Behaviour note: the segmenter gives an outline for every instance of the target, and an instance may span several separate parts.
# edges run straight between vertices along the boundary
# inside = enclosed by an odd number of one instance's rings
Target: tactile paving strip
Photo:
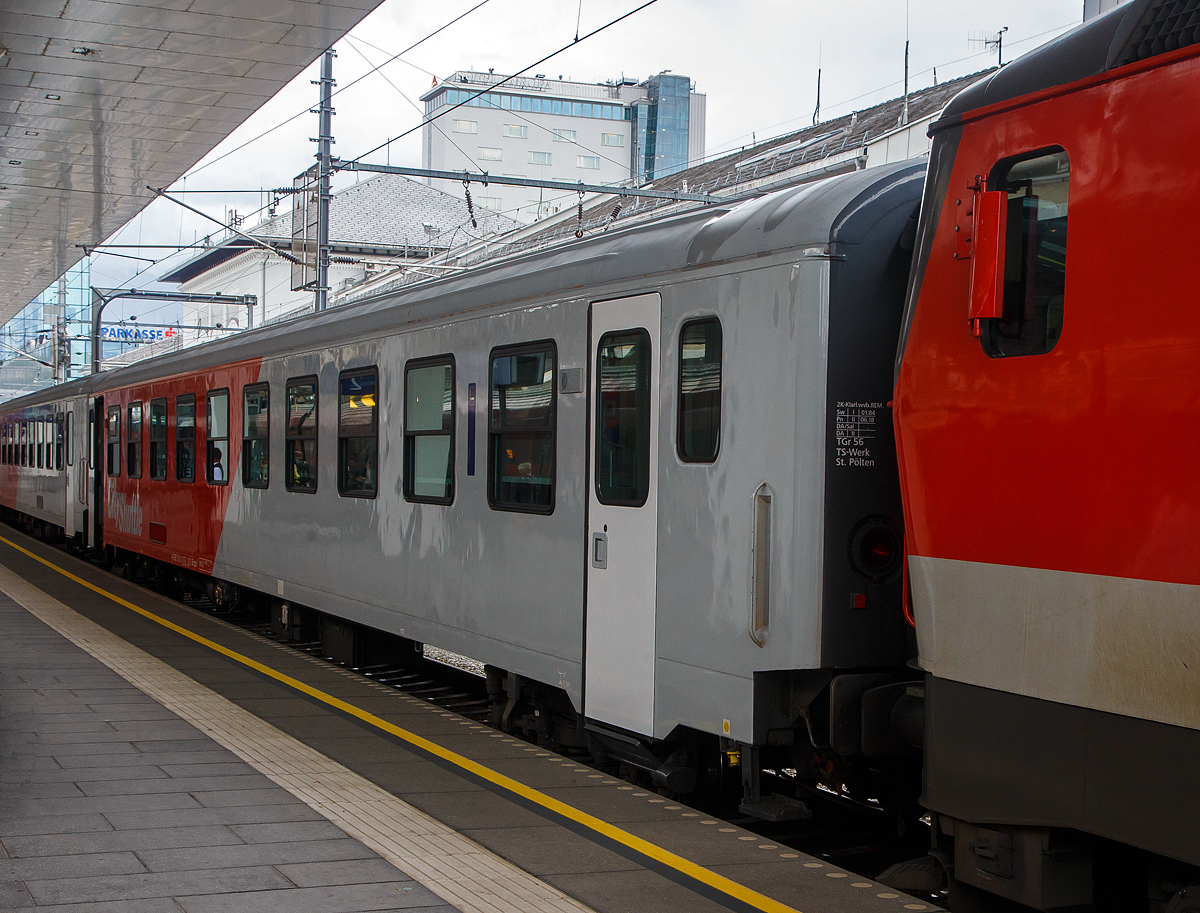
[[[558,913],[590,913],[588,908],[290,736],[82,616],[1,566],[0,589],[25,609],[163,705],[214,739],[305,803],[465,913],[523,913],[528,910]]]

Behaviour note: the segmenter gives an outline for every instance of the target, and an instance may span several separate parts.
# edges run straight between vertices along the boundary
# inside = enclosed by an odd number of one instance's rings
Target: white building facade
[[[510,78],[490,73],[458,71],[423,94],[426,110],[423,137],[422,167],[432,170],[486,172],[493,175],[590,184],[638,184],[682,170],[704,158],[705,96],[694,91],[689,78],[665,71],[641,83],[625,78],[604,83],[587,83],[537,77]],[[489,184],[486,188],[472,187],[475,203],[526,222],[575,206],[575,201],[560,191],[544,191],[540,188]],[[450,181],[430,180],[431,185],[452,193],[459,189]]]

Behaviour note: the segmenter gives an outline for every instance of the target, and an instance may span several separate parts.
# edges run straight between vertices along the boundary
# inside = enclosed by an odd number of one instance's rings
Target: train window
[[[999,163],[988,185],[1008,193],[1003,272],[1004,297],[1001,317],[982,320],[981,335],[982,347],[991,358],[1043,354],[1055,348],[1063,326],[1069,177],[1070,165],[1067,153],[1062,148]]]
[[[55,428],[55,468],[59,471],[63,470],[64,433],[65,417],[64,413],[58,413],[56,417]]]
[[[118,405],[108,408],[107,425],[107,475],[112,476],[120,476],[121,451],[120,444],[121,409]]]
[[[265,384],[243,387],[243,436],[242,459],[242,483],[245,488],[266,489],[269,483],[269,387]]]
[[[206,479],[209,484],[228,484],[229,430],[229,394],[227,389],[207,392],[206,460]]]
[[[165,398],[151,400],[149,408],[149,475],[152,480],[165,480],[167,473],[167,402]]]
[[[175,430],[176,446],[176,477],[178,481],[192,483],[195,477],[195,397],[193,393],[177,397]]]
[[[596,429],[596,479],[597,497],[602,504],[640,507],[646,502],[650,487],[651,425],[651,396],[650,381],[651,347],[648,332],[640,329],[604,334],[599,342],[597,363],[599,396]]]
[[[452,357],[441,357],[408,362],[405,372],[405,404],[404,497],[411,501],[450,504],[454,496],[454,453],[455,365]]]
[[[27,446],[27,421],[22,420],[19,424],[20,466],[27,466],[28,462],[27,455],[28,451]]]
[[[73,454],[73,443],[74,437],[73,433],[74,419],[74,412],[66,413],[65,430],[65,445],[67,466],[74,465]]]
[[[44,448],[45,428],[44,421],[40,418],[34,420],[34,436],[36,455],[36,464],[37,468],[43,468],[44,464]]]
[[[338,414],[338,494],[351,497],[375,497],[377,488],[377,438],[378,434],[377,379],[376,369],[343,372],[339,379]]]
[[[318,385],[315,377],[288,380],[286,389],[287,415],[285,486],[289,491],[304,492],[315,492],[317,488],[317,457]]]
[[[718,318],[710,318],[686,323],[681,329],[677,446],[678,456],[685,462],[710,463],[715,461],[719,448],[721,420],[722,371],[722,329]]]
[[[127,447],[127,477],[132,478],[140,478],[142,473],[142,402],[134,402],[128,408]]]
[[[488,489],[489,505],[494,509],[551,513],[554,507],[555,491],[555,376],[556,352],[553,342],[546,341],[522,346],[493,350],[490,361],[489,408]]]
[[[9,425],[6,423],[0,426],[0,463],[7,465],[9,462],[8,453],[9,455]]]

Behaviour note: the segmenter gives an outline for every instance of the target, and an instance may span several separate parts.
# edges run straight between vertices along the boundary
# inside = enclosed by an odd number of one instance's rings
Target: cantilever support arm
[[[251,308],[257,303],[257,296],[253,295],[234,296],[215,294],[210,295],[190,293],[145,291],[141,290],[110,290],[106,293],[94,287],[90,287],[92,298],[92,374],[100,374],[101,358],[101,321],[103,312],[108,303],[119,298],[132,298],[146,300],[198,302],[244,306]]]

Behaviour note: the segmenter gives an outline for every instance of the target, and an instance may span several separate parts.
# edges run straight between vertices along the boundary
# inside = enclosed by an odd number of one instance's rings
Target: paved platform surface
[[[543,750],[129,584],[4,528],[0,540],[0,593],[0,625],[0,796],[0,898],[0,907],[60,904],[63,910],[356,910],[405,909],[627,911],[797,910],[806,913],[924,910],[936,908]],[[37,561],[39,556],[75,579]]]
[[[0,909],[119,910],[128,913],[247,911],[308,912],[455,909],[205,734],[164,707],[6,597],[0,600]]]

